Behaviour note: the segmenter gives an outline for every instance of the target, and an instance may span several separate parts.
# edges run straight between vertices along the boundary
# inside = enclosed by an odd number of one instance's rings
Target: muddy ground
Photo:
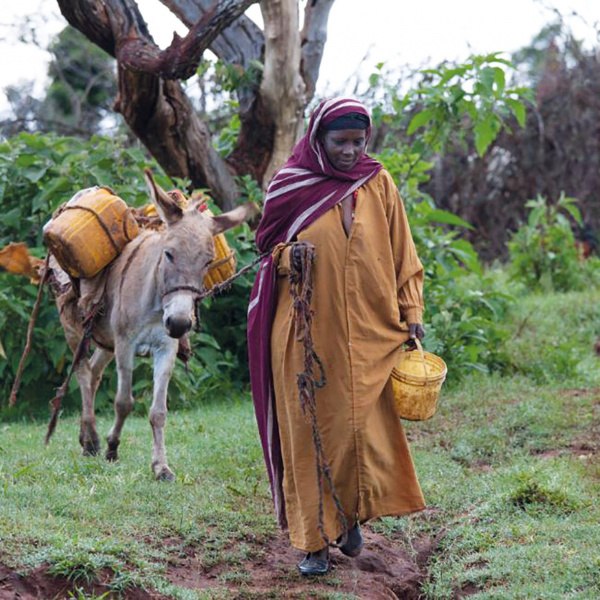
[[[231,599],[269,598],[308,599],[322,597],[328,592],[351,594],[365,600],[416,600],[421,597],[421,586],[427,575],[427,564],[437,545],[439,539],[423,539],[416,541],[410,554],[393,545],[386,537],[365,528],[365,545],[360,557],[350,559],[335,549],[331,550],[332,573],[324,579],[308,579],[298,574],[296,565],[302,558],[302,553],[290,547],[285,536],[278,536],[269,546],[257,552],[257,558],[239,566],[236,570],[246,574],[243,582],[229,582],[222,576],[232,569],[230,565],[219,564],[207,569],[202,567],[201,548],[187,547],[182,555],[167,565],[166,577],[174,585],[185,588],[208,591],[212,588],[229,588]],[[48,567],[41,566],[25,574],[20,574],[0,563],[0,600],[58,600],[78,598],[78,589],[97,598],[109,591],[108,584],[113,575],[109,572],[99,573],[96,583],[72,582],[64,577],[56,577],[48,573]],[[107,595],[103,600],[120,597],[129,600],[162,600],[167,598],[152,590],[131,587],[121,594]]]

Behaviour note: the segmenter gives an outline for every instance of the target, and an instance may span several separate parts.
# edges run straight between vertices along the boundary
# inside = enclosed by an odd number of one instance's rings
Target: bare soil
[[[98,581],[92,583],[76,582],[71,581],[65,577],[55,576],[48,573],[48,567],[43,565],[24,575],[0,563],[0,600],[55,600],[76,599],[78,595],[78,590],[82,590],[86,595],[99,597],[110,590],[106,584],[112,576],[109,572],[99,574]],[[138,588],[130,587],[123,593],[122,597],[128,600],[167,600],[164,596]],[[116,594],[105,598],[117,598]]]
[[[202,566],[202,547],[189,547],[167,565],[166,576],[173,585],[185,588],[207,591],[212,588],[229,588],[231,599],[257,599],[261,598],[302,599],[310,600],[328,592],[351,594],[363,600],[418,600],[421,596],[421,586],[427,577],[427,564],[440,539],[423,539],[415,541],[411,554],[395,545],[382,535],[364,528],[365,546],[360,556],[354,559],[346,557],[336,549],[331,550],[332,572],[324,578],[305,578],[298,573],[296,565],[303,557],[303,553],[291,547],[286,537],[280,534],[265,547],[256,545],[256,557],[233,567],[222,563],[206,568]],[[0,564],[0,600],[59,600],[77,598],[77,588],[89,595],[100,596],[109,590],[110,572],[101,574],[96,582],[87,584],[49,575],[47,567],[41,566],[25,575]],[[151,590],[136,588],[129,588],[120,594],[108,595],[105,600],[119,597],[128,600],[162,600],[167,598]],[[242,575],[238,581],[231,577],[232,570]]]

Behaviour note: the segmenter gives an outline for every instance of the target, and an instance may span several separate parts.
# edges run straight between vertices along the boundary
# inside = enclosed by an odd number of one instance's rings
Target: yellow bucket
[[[435,413],[442,385],[447,375],[447,366],[441,358],[432,353],[424,352],[420,341],[415,339],[419,351],[402,352],[397,365],[392,371],[391,378],[397,411],[400,417],[407,420],[422,421],[430,419]]]
[[[204,285],[207,290],[212,289],[215,285],[223,282],[236,273],[236,263],[235,252],[229,246],[224,234],[214,235],[215,258],[208,268],[208,271],[204,279]],[[204,212],[211,216],[213,214],[209,209],[205,209]]]
[[[123,200],[115,195],[110,189],[103,187],[94,187],[79,192],[65,205],[60,208],[56,215],[44,226],[43,233],[44,241],[63,269],[73,277],[82,278],[91,278],[108,265],[139,232],[138,225],[131,211]]]

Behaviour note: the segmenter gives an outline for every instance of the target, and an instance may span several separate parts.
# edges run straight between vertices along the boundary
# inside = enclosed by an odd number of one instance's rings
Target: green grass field
[[[437,416],[429,422],[406,425],[412,450],[429,509],[412,517],[382,519],[370,525],[366,547],[374,555],[396,549],[398,560],[413,561],[418,572],[418,591],[404,592],[388,583],[389,595],[381,595],[377,570],[354,569],[349,561],[339,561],[332,574],[317,583],[300,579],[293,566],[300,555],[290,551],[276,528],[250,398],[212,399],[193,411],[170,414],[167,429],[169,461],[177,476],[174,484],[155,483],[150,467],[151,430],[145,418],[131,417],[126,424],[118,463],[80,456],[77,417],[63,418],[49,447],[43,445],[45,423],[0,423],[0,600],[8,597],[16,581],[48,590],[49,598],[178,598],[182,599],[227,598],[405,598],[550,599],[594,600],[600,597],[600,361],[592,351],[600,329],[598,291],[585,293],[525,298],[507,325],[515,333],[509,344],[511,358],[521,371],[511,375],[474,375],[445,390]],[[109,414],[99,417],[99,432],[105,436],[111,420]],[[419,549],[429,539],[430,551],[419,560]]]

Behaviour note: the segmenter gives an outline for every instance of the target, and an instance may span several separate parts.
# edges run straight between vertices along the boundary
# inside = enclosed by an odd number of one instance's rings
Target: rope
[[[34,326],[41,302],[43,291],[43,287],[49,275],[50,270],[49,267],[50,253],[47,254],[43,269],[43,274],[39,281],[37,297],[33,309],[28,325],[26,340],[26,344],[19,364],[15,380],[11,392],[9,400],[9,406],[12,407],[15,405],[17,394],[20,387],[25,361],[30,352],[32,343]]]
[[[300,405],[307,423],[311,425],[315,453],[319,496],[318,523],[319,533],[327,546],[330,542],[324,530],[324,480],[328,485],[336,508],[337,516],[343,531],[339,544],[346,543],[348,529],[346,518],[332,479],[330,466],[324,451],[322,439],[318,427],[317,410],[315,394],[317,388],[326,386],[326,378],[323,365],[315,350],[311,332],[312,317],[311,302],[313,290],[312,271],[315,259],[315,248],[309,243],[296,243],[291,248],[289,281],[291,294],[293,299],[294,323],[297,341],[302,342],[304,353],[303,371],[297,377]]]
[[[259,255],[249,264],[239,270],[226,280],[213,286],[210,290],[207,290],[197,295],[195,302],[196,331],[200,331],[200,305],[203,300],[227,290],[231,286],[234,281],[253,268],[266,257],[270,255],[272,251],[269,250]]]
[[[228,255],[218,260],[213,261],[210,265],[209,264],[208,271],[209,273],[215,269],[231,261],[231,260],[235,255],[235,253],[232,249],[228,254]]]

